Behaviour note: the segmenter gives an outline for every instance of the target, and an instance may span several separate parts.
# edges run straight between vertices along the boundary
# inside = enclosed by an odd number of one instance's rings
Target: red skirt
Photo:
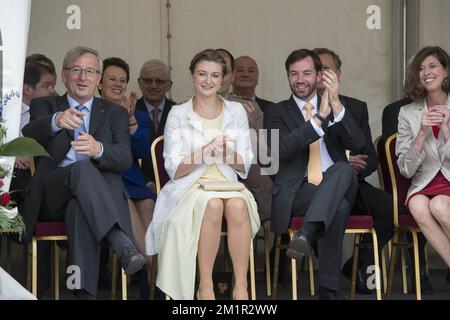
[[[430,183],[423,189],[409,196],[406,200],[405,205],[408,205],[408,201],[414,196],[419,195],[425,195],[431,198],[438,195],[445,195],[450,197],[450,183],[445,177],[442,173],[443,172],[439,171]]]

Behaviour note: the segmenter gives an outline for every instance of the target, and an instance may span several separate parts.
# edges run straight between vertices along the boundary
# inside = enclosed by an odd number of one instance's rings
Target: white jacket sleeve
[[[184,157],[183,149],[183,139],[180,119],[177,114],[177,106],[174,106],[170,112],[169,112],[165,127],[164,134],[164,150],[163,154],[164,160],[164,165],[169,177],[173,180],[178,167]]]

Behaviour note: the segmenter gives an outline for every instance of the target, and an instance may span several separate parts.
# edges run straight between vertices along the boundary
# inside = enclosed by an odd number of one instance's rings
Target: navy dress
[[[130,199],[137,200],[149,199],[156,200],[156,196],[148,188],[145,183],[144,176],[139,165],[138,159],[150,159],[151,156],[150,151],[150,132],[152,123],[148,114],[143,112],[135,111],[135,117],[139,126],[131,138],[131,147],[133,158],[133,165],[129,170],[122,174],[122,179],[129,195]]]

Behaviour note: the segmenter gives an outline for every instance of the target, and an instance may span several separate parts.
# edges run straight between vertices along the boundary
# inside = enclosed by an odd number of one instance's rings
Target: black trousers
[[[358,185],[356,175],[348,163],[342,162],[337,162],[326,170],[323,175],[323,181],[317,186],[304,182],[296,196],[294,201],[293,212],[293,216],[305,216],[305,222],[318,222],[322,224],[321,229],[317,235],[318,241],[319,270],[320,286],[333,290],[339,290],[339,283],[343,240],[347,219],[354,202]]]
[[[69,264],[76,267],[80,272],[80,286],[72,289],[84,289],[93,295],[97,295],[100,248],[100,244],[108,231],[120,221],[118,209],[110,186],[96,167],[89,161],[80,161],[66,167],[58,168],[44,178],[44,189],[40,220],[47,221],[65,221],[66,231],[68,235]]]
[[[393,215],[393,200],[390,194],[380,189],[375,187],[364,181],[359,183],[359,188],[353,209],[351,215],[366,214],[371,214],[374,221],[374,227],[377,234],[379,250],[381,250],[384,246],[391,238],[394,232]]]

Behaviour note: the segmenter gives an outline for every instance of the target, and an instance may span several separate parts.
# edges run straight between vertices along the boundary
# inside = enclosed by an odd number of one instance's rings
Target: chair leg
[[[351,288],[350,299],[353,300],[355,299],[356,291],[356,277],[358,261],[359,252],[360,234],[355,234],[354,239],[354,251],[353,258],[352,271],[351,284]]]
[[[397,245],[399,233],[397,230],[394,233],[392,240],[391,248],[391,252],[389,264],[388,276],[386,294],[386,298],[389,299],[393,283],[393,279],[395,266],[395,262]]]
[[[421,294],[420,273],[419,261],[418,242],[418,238],[417,233],[415,230],[411,230],[412,235],[413,239],[414,265],[415,283],[416,287],[416,298],[417,300],[421,300]]]
[[[406,267],[406,247],[402,246],[401,249],[401,264],[402,278],[403,294],[407,294],[408,292],[407,274]],[[404,233],[402,236],[402,241],[405,242],[406,242],[406,237]]]
[[[127,300],[127,277],[125,272],[123,268],[121,268],[121,274],[122,292],[122,300]]]
[[[265,260],[266,274],[266,278],[267,296],[271,296],[271,281],[270,260],[270,248],[269,239],[270,237],[268,221],[263,223],[264,238],[264,242]]]
[[[53,262],[54,276],[53,282],[54,286],[54,294],[55,300],[59,300],[60,298],[60,294],[59,279],[60,275],[59,270],[59,249],[55,240],[54,242],[53,240],[52,244],[54,260]]]
[[[254,254],[253,245],[253,241],[251,238],[250,243],[250,274],[251,294],[251,300],[256,300],[256,294],[255,275],[255,271]]]
[[[32,285],[32,293],[36,298],[37,296],[37,241],[35,237],[33,237],[31,245],[32,247],[32,275],[31,279]]]
[[[313,257],[311,254],[308,258],[308,265],[309,277],[310,291],[310,295],[313,296],[315,295],[315,287],[314,276]]]
[[[387,249],[388,248],[384,247],[381,252],[381,262],[383,281],[383,290],[384,294],[386,294],[387,284],[387,264],[386,266],[387,261],[386,257],[387,251]]]
[[[292,296],[292,300],[296,300],[298,299],[297,292],[298,288],[297,287],[297,263],[296,259],[290,259],[291,261],[291,271],[292,277],[291,275]],[[294,236],[294,232],[290,229],[289,230],[289,234],[290,240],[292,240]]]
[[[273,277],[272,296],[272,300],[276,300],[277,296],[278,278],[278,272],[280,257],[281,236],[282,235],[276,235],[275,242],[275,249],[274,266]]]
[[[375,229],[372,229],[373,247],[373,251],[375,267],[375,285],[376,297],[377,301],[382,299],[381,294],[381,285],[380,272],[380,268],[378,250],[378,242],[376,233]]]
[[[113,251],[111,257],[112,255],[112,268],[111,272],[112,276],[111,293],[111,300],[115,300],[116,299],[117,281],[117,269],[118,259],[117,254]]]
[[[158,263],[157,262],[157,255],[152,256],[151,269],[150,290],[150,300],[154,300],[155,299],[156,285],[157,267]]]

